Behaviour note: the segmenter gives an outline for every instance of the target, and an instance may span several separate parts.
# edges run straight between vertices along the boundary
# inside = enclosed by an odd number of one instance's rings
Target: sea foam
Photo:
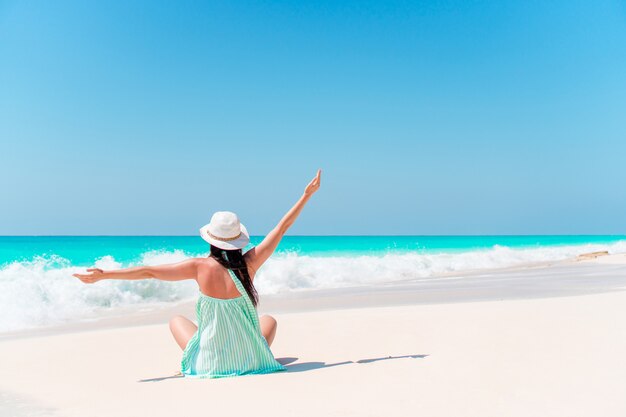
[[[442,253],[389,253],[382,255],[344,256],[311,256],[292,253],[278,254],[267,261],[254,280],[260,294],[272,294],[301,290],[355,286],[415,279],[435,279],[443,274],[474,270],[518,266],[530,263],[558,261],[591,251],[607,250],[611,253],[626,253],[626,240],[609,244],[592,244],[515,249],[496,245],[492,249]],[[65,258],[53,256],[36,257],[29,261],[8,263],[0,269],[0,331],[12,331],[97,318],[100,314],[131,306],[155,306],[193,299],[198,295],[197,284],[192,280],[169,282],[154,280],[125,281],[119,280],[106,280],[87,285],[72,276],[75,272],[84,272],[84,268],[71,265]],[[190,255],[178,250],[169,252],[151,251],[142,254],[139,264],[156,265],[181,261]],[[111,256],[104,256],[96,261],[95,266],[104,269],[114,269],[133,265],[122,265]]]

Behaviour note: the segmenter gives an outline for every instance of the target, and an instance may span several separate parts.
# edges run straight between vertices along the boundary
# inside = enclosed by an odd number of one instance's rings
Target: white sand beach
[[[168,331],[167,316],[175,312],[192,316],[193,304],[185,304],[168,311],[71,327],[5,336],[0,342],[0,416],[61,416],[65,417],[209,415],[318,416],[626,416],[626,397],[622,394],[626,378],[626,291],[626,255],[611,255],[589,260],[513,270],[478,272],[469,275],[350,289],[302,292],[264,299],[260,310],[274,314],[280,324],[272,351],[288,368],[287,373],[208,380],[187,379],[173,376],[178,370],[181,353]]]

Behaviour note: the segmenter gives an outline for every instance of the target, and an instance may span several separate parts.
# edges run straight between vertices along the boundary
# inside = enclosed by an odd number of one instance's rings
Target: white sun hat
[[[244,225],[240,223],[238,216],[234,212],[221,211],[213,214],[210,223],[204,226],[200,230],[200,234],[203,239],[212,245],[225,250],[241,249],[248,245],[250,240],[248,232]]]

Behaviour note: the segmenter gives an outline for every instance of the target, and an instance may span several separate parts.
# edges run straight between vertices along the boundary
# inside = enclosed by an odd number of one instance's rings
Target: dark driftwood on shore
[[[605,256],[609,254],[608,251],[596,251],[598,252],[593,252],[581,254],[577,256],[577,260],[581,260],[594,259],[601,256]]]

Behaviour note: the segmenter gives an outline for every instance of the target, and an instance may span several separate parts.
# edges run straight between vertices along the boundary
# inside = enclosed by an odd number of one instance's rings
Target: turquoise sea
[[[489,250],[497,245],[514,249],[523,249],[561,246],[595,244],[610,244],[626,240],[626,235],[584,235],[564,236],[531,235],[527,236],[285,236],[277,251],[279,255],[289,253],[312,256],[338,256],[383,255],[393,253],[454,253],[477,250]],[[123,264],[131,264],[141,261],[143,255],[151,251],[168,252],[181,251],[194,256],[205,255],[209,247],[199,236],[5,236],[0,236],[0,266],[17,261],[21,262],[32,260],[38,257],[59,256],[74,265],[88,266],[104,256],[111,256]],[[252,236],[250,248],[262,240],[263,236]]]
[[[197,294],[197,287],[194,281],[162,282],[154,280],[131,281],[104,281],[91,285],[86,285],[72,277],[72,273],[94,266],[109,269],[146,264],[153,265],[180,261],[188,257],[207,256],[208,245],[198,236],[0,236],[0,332],[52,325],[83,319],[96,318],[101,314],[113,312],[119,308],[133,306],[148,308],[195,298]],[[498,268],[567,259],[586,252],[606,250],[612,253],[626,252],[626,236],[580,236],[288,236],[284,238],[276,253],[260,270],[255,283],[261,295],[311,289],[365,285],[411,279],[436,279],[443,274],[458,273],[469,270]],[[261,241],[261,236],[251,238],[251,247]]]

